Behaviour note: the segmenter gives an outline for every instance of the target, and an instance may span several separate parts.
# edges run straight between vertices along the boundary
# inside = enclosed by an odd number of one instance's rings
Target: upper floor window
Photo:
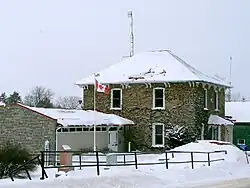
[[[154,88],[153,91],[153,109],[165,109],[165,88]]]
[[[117,109],[118,110],[122,109],[122,89],[118,88],[114,88],[116,89],[112,89],[111,92],[111,109],[115,109],[115,110]]]
[[[164,124],[162,123],[154,123],[152,127],[153,128],[152,131],[152,146],[155,147],[164,147]]]
[[[205,87],[204,92],[204,109],[207,110],[208,108],[208,91]]]
[[[215,110],[219,110],[219,95],[218,91],[215,91],[214,100]]]

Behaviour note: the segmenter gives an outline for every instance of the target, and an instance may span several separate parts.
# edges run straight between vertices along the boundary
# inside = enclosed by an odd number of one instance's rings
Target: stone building
[[[18,105],[4,106],[0,106],[0,145],[1,147],[8,141],[15,143],[19,143],[22,146],[26,148],[32,153],[38,153],[44,149],[44,144],[46,140],[50,141],[50,146],[52,150],[55,150],[55,132],[57,125],[57,121],[50,117],[40,113],[34,111],[22,105],[16,104]]]
[[[189,133],[193,134],[199,139],[204,134],[204,139],[217,139],[230,141],[231,126],[228,130],[227,126],[217,126],[219,125],[226,125],[232,123],[222,118],[225,116],[225,91],[229,86],[226,82],[214,77],[205,75],[188,64],[178,56],[167,50],[141,53],[126,59],[103,70],[94,75],[82,79],[76,82],[76,85],[83,89],[84,109],[88,110],[93,109],[94,95],[94,85],[95,78],[99,82],[111,88],[109,96],[103,93],[96,93],[96,109],[106,113],[114,113],[132,120],[137,124],[130,132],[130,141],[135,145],[135,149],[164,147],[167,145],[166,140],[166,131],[174,126],[184,126],[188,128]],[[208,122],[211,114],[216,115],[210,120],[211,129],[209,129]],[[223,124],[219,121],[223,119]]]
[[[20,104],[13,105],[7,106],[4,105],[0,106],[0,148],[8,141],[13,143],[17,143],[26,148],[32,153],[38,153],[45,149],[45,142],[49,140],[49,149],[53,151],[60,150],[62,145],[69,145],[73,151],[88,150],[93,150],[94,140],[94,131],[93,124],[96,123],[96,145],[98,146],[97,150],[111,150],[122,151],[124,146],[122,130],[123,125],[134,125],[133,121],[111,114],[105,114],[98,112],[79,110],[60,109],[50,108],[43,108],[31,107]],[[113,142],[109,142],[109,137],[113,137]],[[115,139],[119,137],[119,140]]]

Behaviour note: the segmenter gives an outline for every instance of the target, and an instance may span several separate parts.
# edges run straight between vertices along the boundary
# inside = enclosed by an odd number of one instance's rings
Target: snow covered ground
[[[12,183],[10,179],[0,180],[0,187],[7,188],[15,188],[19,187],[34,188],[51,187],[62,188],[67,187],[102,188],[121,187],[137,188],[141,187],[144,188],[183,187],[192,187],[199,186],[202,184],[213,184],[220,181],[244,178],[248,178],[250,171],[250,164],[247,164],[245,153],[236,147],[231,145],[224,145],[212,144],[207,141],[199,141],[199,143],[192,143],[173,149],[176,151],[204,151],[206,152],[220,150],[227,150],[227,154],[221,153],[211,154],[211,159],[223,158],[226,160],[222,161],[212,162],[210,167],[207,162],[199,163],[195,163],[193,170],[190,163],[180,164],[169,164],[169,169],[166,169],[165,164],[146,166],[139,166],[136,171],[135,166],[121,167],[111,167],[108,171],[101,167],[101,176],[96,176],[96,167],[86,167],[81,170],[76,170],[55,178],[55,173],[58,171],[54,169],[45,170],[48,174],[49,178],[43,181],[39,180],[41,173],[39,168],[32,176],[33,180],[16,180]],[[165,154],[158,155],[154,154],[148,155],[138,155],[138,163],[149,162],[159,162],[159,159],[165,159]],[[178,162],[190,160],[190,154],[185,154],[175,153],[173,159],[170,153],[169,155],[170,161]],[[205,161],[207,160],[207,154],[194,154],[194,160]],[[84,161],[88,160],[93,161],[95,157],[83,157]],[[133,156],[127,156],[125,160],[133,160]],[[123,156],[119,160],[123,161]]]

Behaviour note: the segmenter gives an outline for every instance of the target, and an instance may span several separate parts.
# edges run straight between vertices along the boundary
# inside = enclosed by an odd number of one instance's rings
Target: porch
[[[216,140],[228,142],[233,143],[233,127],[234,123],[217,115],[210,115],[208,122],[209,129],[211,133],[211,138],[212,140]]]

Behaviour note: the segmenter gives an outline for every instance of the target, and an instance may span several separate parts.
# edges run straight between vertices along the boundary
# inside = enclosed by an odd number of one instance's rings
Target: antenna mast
[[[232,81],[232,57],[230,57],[230,64],[229,77],[229,83],[231,87]],[[233,100],[232,99],[232,89],[230,86],[229,91],[229,101]]]
[[[130,49],[130,57],[134,56],[134,40],[133,25],[133,18],[132,11],[129,11],[128,14],[128,18],[130,18],[130,46],[131,44]]]

